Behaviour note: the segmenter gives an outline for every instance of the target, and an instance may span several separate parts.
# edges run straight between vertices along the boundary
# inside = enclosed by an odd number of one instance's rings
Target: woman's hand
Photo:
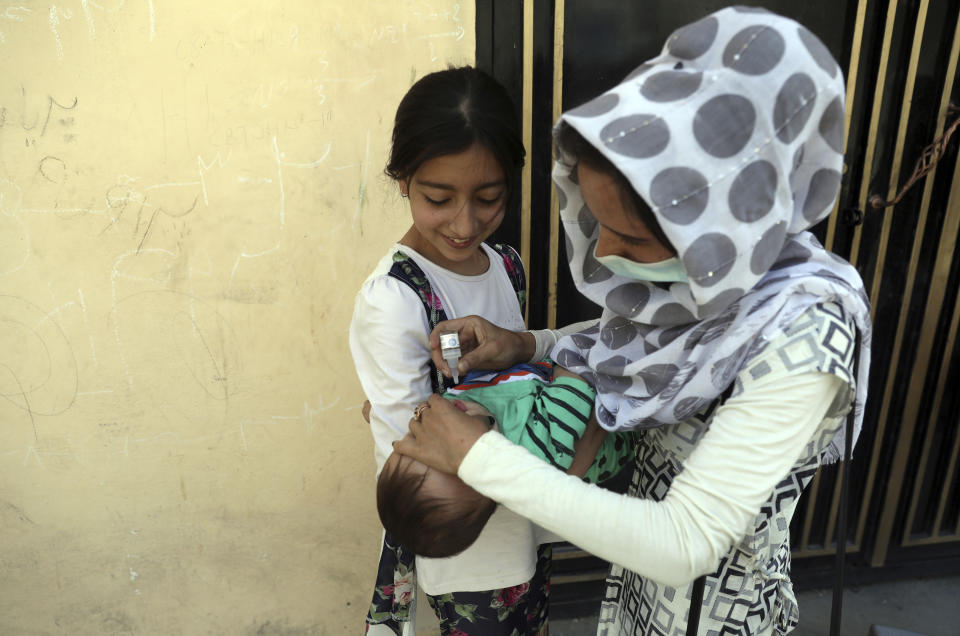
[[[501,369],[530,360],[536,349],[536,343],[533,335],[527,332],[515,332],[501,328],[478,316],[472,316],[440,322],[430,334],[431,357],[437,368],[448,377],[452,377],[451,370],[442,357],[439,335],[443,332],[457,331],[460,339],[461,356],[457,367],[461,377],[472,369]]]
[[[410,419],[408,434],[393,445],[397,453],[409,456],[439,471],[451,474],[456,474],[463,459],[478,438],[490,429],[481,418],[467,414],[456,407],[451,401],[434,394],[427,401],[428,408],[423,409],[419,418]]]

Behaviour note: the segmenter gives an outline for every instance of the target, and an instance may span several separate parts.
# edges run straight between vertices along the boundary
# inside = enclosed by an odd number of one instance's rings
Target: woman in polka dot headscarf
[[[821,463],[837,460],[843,447],[843,415],[854,408],[854,442],[860,430],[869,364],[870,310],[860,277],[851,265],[825,250],[807,230],[830,214],[839,190],[843,159],[844,85],[841,71],[825,46],[803,26],[763,9],[727,8],[672,33],[659,56],[640,66],[617,87],[563,115],[556,129],[558,156],[554,168],[571,274],[580,292],[604,308],[599,320],[557,332],[504,333],[474,318],[449,323],[478,348],[462,358],[461,368],[537,351],[590,381],[597,388],[596,418],[607,431],[641,431],[629,498],[560,475],[496,434],[472,429],[441,403],[416,423],[397,449],[442,470],[454,472],[475,489],[613,564],[600,617],[600,633],[683,633],[693,579],[708,574],[700,629],[733,634],[785,634],[797,624],[799,615],[789,577],[789,526],[799,495]],[[859,350],[858,378],[853,378],[853,355]]]

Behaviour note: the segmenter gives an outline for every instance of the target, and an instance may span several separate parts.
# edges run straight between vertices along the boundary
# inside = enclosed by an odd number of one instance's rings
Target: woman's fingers
[[[412,418],[409,424],[409,434],[394,444],[394,450],[400,454],[407,455],[439,471],[452,474],[456,473],[463,458],[478,438],[488,430],[485,419],[468,415],[456,407],[452,402],[434,394],[427,401],[428,408],[422,409],[419,418]]]
[[[501,369],[523,361],[529,360],[535,352],[536,344],[533,335],[526,332],[516,332],[499,327],[478,316],[469,316],[438,323],[430,336],[431,358],[436,366],[448,377],[452,375],[447,364],[442,358],[439,341],[439,333],[455,330],[459,333],[461,354],[458,367],[461,376],[472,369]]]
[[[417,440],[413,432],[408,432],[404,437],[392,443],[394,451],[402,455],[406,455],[419,460],[419,450],[417,446]]]
[[[460,375],[470,369],[464,366],[463,360],[485,340],[488,328],[496,328],[484,319],[478,316],[466,316],[466,317],[440,322],[431,332],[429,339],[431,359],[437,368],[448,377],[452,377],[452,371],[442,356],[439,339],[440,333],[455,331],[459,334],[461,354],[461,362],[458,366]]]
[[[486,339],[471,351],[461,356],[458,367],[462,375],[474,368],[498,368],[509,366],[499,362],[502,357],[501,350],[502,348],[496,340]]]

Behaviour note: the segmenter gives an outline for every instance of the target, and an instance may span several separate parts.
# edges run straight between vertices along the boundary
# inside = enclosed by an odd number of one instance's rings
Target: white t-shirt
[[[380,261],[357,293],[349,337],[349,342],[357,373],[367,398],[371,402],[370,424],[375,444],[375,456],[378,474],[392,450],[391,443],[406,434],[414,406],[431,395],[428,319],[420,298],[408,285],[388,275],[396,252],[401,251],[411,257],[427,276],[449,319],[477,314],[500,327],[516,331],[525,329],[520,306],[499,254],[487,245],[482,245],[491,263],[486,273],[474,276],[464,276],[439,267],[409,247],[396,243]],[[475,543],[460,555],[442,559],[416,558],[418,583],[427,594],[436,595],[459,591],[485,591],[527,582],[535,573],[537,540],[533,523],[499,505]]]

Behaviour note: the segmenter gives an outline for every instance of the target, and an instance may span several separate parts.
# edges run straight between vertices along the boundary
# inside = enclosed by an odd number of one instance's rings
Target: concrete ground
[[[889,583],[878,583],[845,589],[843,598],[842,627],[840,633],[844,636],[868,636],[872,625],[896,628],[924,636],[960,636],[960,576],[954,577],[919,579]],[[800,625],[790,634],[794,636],[825,636],[829,631],[832,596],[832,589],[802,591],[798,595],[800,610]],[[596,634],[596,616],[585,618],[550,621],[550,636],[584,636]],[[886,636],[889,632],[875,632]]]

